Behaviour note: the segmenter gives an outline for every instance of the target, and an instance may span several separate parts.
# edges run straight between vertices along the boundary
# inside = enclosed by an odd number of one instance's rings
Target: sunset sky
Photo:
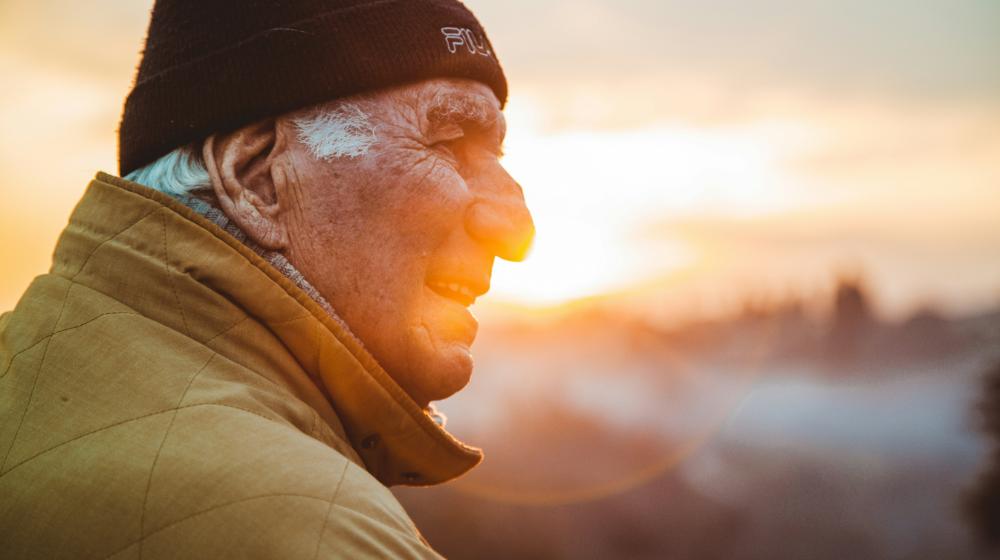
[[[865,270],[885,314],[898,317],[927,304],[949,312],[967,312],[1000,304],[1000,1],[841,0],[677,1],[651,0],[475,0],[467,2],[487,28],[511,84],[506,166],[524,187],[538,230],[535,248],[526,263],[498,265],[489,302],[536,306],[610,293],[646,294],[686,312],[709,311],[747,295],[795,293],[809,295],[826,289],[839,270]],[[32,277],[47,270],[52,247],[73,205],[96,170],[116,171],[116,126],[137,64],[151,2],[100,0],[93,2],[0,0],[0,195],[0,308],[11,308]]]

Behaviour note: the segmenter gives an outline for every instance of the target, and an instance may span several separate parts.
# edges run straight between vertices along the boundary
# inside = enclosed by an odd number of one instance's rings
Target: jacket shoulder
[[[0,481],[0,526],[10,558],[50,557],[173,558],[435,558],[391,493],[360,466],[333,449],[286,425],[235,406],[203,403],[111,427],[42,454],[5,472]]]
[[[146,509],[146,533],[143,539],[143,555],[147,558],[207,558],[230,557],[266,558],[439,558],[421,538],[414,525],[391,492],[360,466],[335,451],[303,435],[292,434],[288,428],[237,410],[197,407],[178,420],[151,477]]]
[[[0,340],[3,374],[0,384],[0,534],[4,534],[5,557],[294,558],[434,557],[390,492],[362,468],[346,442],[337,443],[334,436],[316,439],[324,424],[312,410],[283,387],[103,295],[52,274],[38,279],[13,314],[3,318]]]

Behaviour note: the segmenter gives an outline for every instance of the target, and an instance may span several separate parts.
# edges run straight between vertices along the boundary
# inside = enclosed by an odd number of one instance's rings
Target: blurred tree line
[[[978,407],[981,425],[991,443],[990,461],[986,470],[982,473],[976,485],[967,493],[964,504],[966,515],[981,542],[989,549],[1000,551],[1000,362],[997,362],[986,374],[983,381],[983,395]]]

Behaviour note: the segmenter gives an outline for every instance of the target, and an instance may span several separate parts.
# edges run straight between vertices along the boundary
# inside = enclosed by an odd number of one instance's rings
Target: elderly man
[[[472,371],[470,348],[478,328],[467,308],[488,289],[493,258],[521,259],[534,232],[519,186],[499,165],[506,83],[492,48],[475,17],[455,0],[312,0],[261,2],[190,2],[159,0],[154,7],[143,59],[120,126],[121,178],[99,173],[83,196],[55,250],[52,270],[34,281],[13,311],[0,317],[0,553],[5,558],[436,558],[386,486],[437,484],[475,467],[482,454],[451,437],[430,404],[464,387]]]

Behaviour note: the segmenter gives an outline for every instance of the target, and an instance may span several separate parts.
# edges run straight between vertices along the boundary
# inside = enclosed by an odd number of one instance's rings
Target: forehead
[[[475,81],[458,79],[430,79],[385,92],[385,101],[393,101],[388,106],[405,107],[408,118],[415,125],[422,129],[449,124],[470,124],[482,129],[497,129],[502,135],[505,124],[499,101],[491,89],[484,84]]]

